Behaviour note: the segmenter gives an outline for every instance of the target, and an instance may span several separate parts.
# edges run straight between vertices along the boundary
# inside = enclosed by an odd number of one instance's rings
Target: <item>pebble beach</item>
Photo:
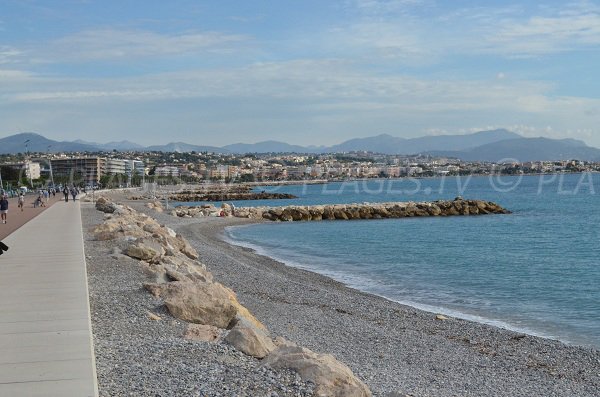
[[[144,212],[181,234],[198,252],[199,258],[219,281],[236,292],[239,299],[272,333],[315,351],[329,353],[348,366],[370,389],[375,396],[597,396],[600,389],[600,352],[594,348],[570,346],[560,342],[522,334],[482,324],[436,315],[349,288],[325,276],[288,266],[243,247],[232,245],[223,240],[224,227],[245,224],[252,221],[236,218],[179,218],[145,208],[142,202],[125,202],[140,212]],[[137,261],[119,254],[112,241],[96,241],[86,234],[85,240],[92,320],[100,396],[132,395],[137,396],[301,396],[313,394],[313,384],[304,381],[294,372],[270,368],[257,359],[244,355],[225,342],[209,343],[182,339],[185,325],[170,315],[160,300],[147,293],[142,287],[145,276]],[[81,210],[85,230],[101,222],[104,216],[91,205],[84,205]],[[149,320],[148,311],[160,317],[161,321]]]

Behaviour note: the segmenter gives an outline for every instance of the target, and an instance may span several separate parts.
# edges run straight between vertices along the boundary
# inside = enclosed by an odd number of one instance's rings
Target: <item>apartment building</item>
[[[34,180],[39,179],[41,175],[41,168],[40,164],[36,162],[26,161],[27,162],[14,163],[10,163],[2,164],[3,167],[7,167],[23,172],[25,177],[29,179]]]
[[[78,157],[74,158],[66,158],[52,159],[51,164],[54,177],[66,177],[76,179],[79,177],[83,179],[87,184],[92,184],[99,183],[101,176],[105,174],[106,160],[107,159],[99,157]]]

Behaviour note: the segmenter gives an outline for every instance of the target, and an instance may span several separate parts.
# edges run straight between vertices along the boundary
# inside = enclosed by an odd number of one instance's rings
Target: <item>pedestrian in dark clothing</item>
[[[3,252],[8,250],[9,248],[9,247],[5,245],[5,244],[0,241],[0,254],[1,256]]]
[[[67,187],[64,187],[63,191],[65,202],[68,202],[69,195],[69,191]]]
[[[71,190],[72,200],[75,201],[76,199],[76,195],[77,197],[78,192],[77,188],[73,187]]]
[[[9,201],[8,203],[8,198],[6,194],[4,194],[0,199],[0,215],[2,223],[5,224],[7,223],[7,216]]]

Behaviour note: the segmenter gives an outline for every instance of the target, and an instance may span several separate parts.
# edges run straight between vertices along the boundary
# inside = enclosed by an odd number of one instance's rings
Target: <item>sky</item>
[[[182,141],[193,144],[222,146],[230,143],[278,140],[294,144],[330,145],[354,138],[385,134],[408,138],[426,135],[466,133],[503,127],[528,137],[575,138],[600,148],[600,1],[583,1],[351,0],[173,0],[100,0],[0,0],[0,138],[20,132],[35,132],[56,140],[82,140],[100,142],[128,140],[145,145]]]

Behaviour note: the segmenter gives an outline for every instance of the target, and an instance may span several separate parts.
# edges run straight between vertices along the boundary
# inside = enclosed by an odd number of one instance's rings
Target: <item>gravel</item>
[[[350,367],[371,389],[375,396],[598,396],[600,388],[600,351],[592,348],[570,346],[560,342],[521,334],[487,325],[458,319],[436,320],[433,314],[352,289],[325,276],[285,265],[246,248],[231,245],[222,240],[223,227],[249,222],[238,218],[179,218],[145,209],[140,202],[129,202],[134,208],[145,212],[184,235],[199,252],[201,260],[221,283],[234,289],[240,301],[268,327],[273,335],[281,336],[316,351],[330,353]],[[273,389],[279,395],[300,395],[311,392],[293,374],[268,372],[255,360],[238,353],[225,345],[183,341],[180,337],[183,327],[167,315],[159,302],[140,289],[141,271],[132,263],[102,258],[89,261],[92,312],[101,395],[121,395],[124,383],[134,385],[141,395],[179,395],[159,393],[168,378],[183,395],[270,395],[268,377],[274,377],[290,392]],[[105,243],[86,240],[86,251],[92,249],[101,258],[110,248]],[[160,314],[166,320],[153,323],[145,319],[147,309]],[[84,221],[87,225],[100,222],[100,216],[84,210]],[[209,392],[198,389],[208,381]],[[250,384],[257,388],[253,393],[243,385]],[[195,369],[193,377],[188,371],[190,367]],[[201,357],[204,364],[193,363]],[[118,383],[122,388],[109,388]],[[219,377],[227,369],[228,375]]]
[[[260,361],[239,352],[224,342],[210,343],[182,339],[186,324],[169,315],[163,304],[142,288],[145,276],[138,261],[124,256],[113,257],[111,253],[115,245],[115,241],[94,241],[87,233],[84,237],[88,276],[93,336],[100,396],[286,396],[312,396],[313,385],[303,382],[297,374],[289,371],[276,371],[261,365]],[[102,222],[102,214],[89,205],[82,205],[82,215],[84,230]],[[156,322],[148,318],[148,311],[159,315],[162,319]]]

